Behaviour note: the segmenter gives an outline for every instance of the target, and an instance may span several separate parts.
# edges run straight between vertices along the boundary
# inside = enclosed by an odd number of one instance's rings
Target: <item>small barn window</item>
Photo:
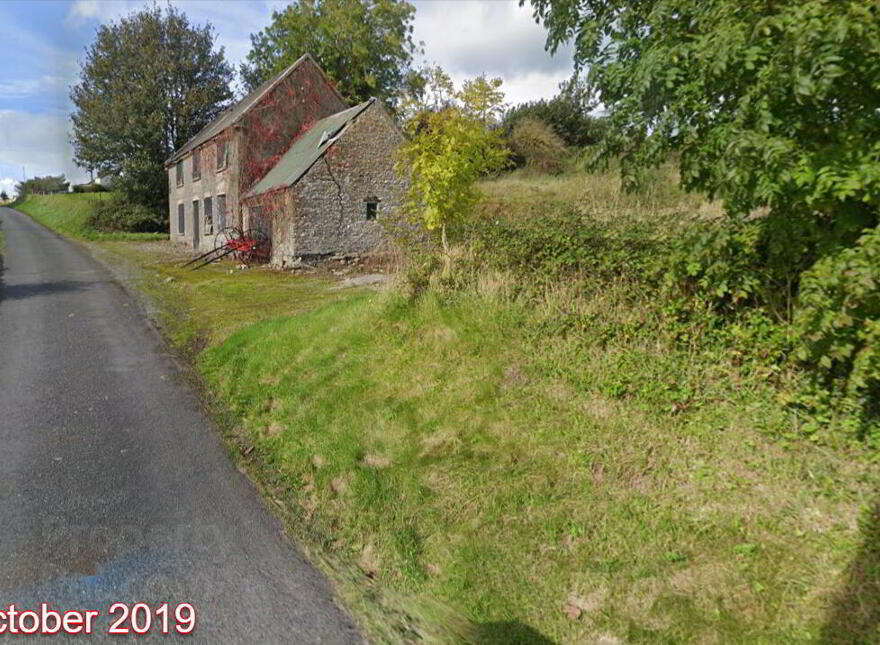
[[[204,198],[203,212],[204,222],[204,235],[210,235],[214,233],[213,222],[213,205],[211,196]]]
[[[192,179],[195,180],[200,179],[201,174],[200,161],[200,149],[193,150],[192,159]]]
[[[226,194],[222,194],[216,196],[217,204],[216,222],[217,230],[219,231],[225,228],[226,202]]]
[[[181,235],[185,233],[185,208],[183,203],[179,203],[177,209],[177,233]]]
[[[227,167],[228,159],[227,145],[226,141],[218,141],[216,145],[216,170],[219,171],[224,169]]]
[[[379,200],[374,197],[370,197],[365,200],[365,217],[368,221],[376,219],[378,213],[379,207]]]
[[[176,165],[176,185],[179,187],[184,185],[183,161],[178,161]]]

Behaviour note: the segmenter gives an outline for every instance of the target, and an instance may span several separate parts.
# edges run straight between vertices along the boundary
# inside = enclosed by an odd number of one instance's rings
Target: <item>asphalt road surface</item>
[[[281,524],[266,511],[254,487],[237,471],[225,452],[219,434],[201,410],[197,397],[182,381],[171,357],[132,299],[87,252],[13,210],[0,207],[0,229],[6,236],[0,287],[0,613],[13,603],[20,609],[31,609],[46,601],[57,610],[98,610],[102,613],[88,642],[134,638],[107,635],[107,611],[114,602],[147,603],[153,609],[170,602],[170,629],[189,618],[185,610],[174,616],[178,603],[192,603],[198,620],[190,642],[231,643],[361,643],[362,636],[350,618],[335,605],[329,584],[281,534]],[[159,635],[162,619],[154,614],[147,638],[172,639]],[[136,626],[142,630],[145,622],[142,609]]]

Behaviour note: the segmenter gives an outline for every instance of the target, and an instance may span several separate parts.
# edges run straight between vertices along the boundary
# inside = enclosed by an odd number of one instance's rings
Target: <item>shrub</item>
[[[793,214],[761,216],[748,219],[736,218],[708,221],[696,220],[673,242],[665,271],[665,286],[673,291],[667,295],[699,298],[718,314],[735,316],[743,306],[765,307],[780,320],[789,320],[798,290],[801,273],[814,263],[823,247],[822,223],[813,216],[799,217]]]
[[[522,165],[552,174],[557,174],[562,171],[567,154],[565,144],[548,124],[534,117],[526,117],[517,122],[509,138],[508,143],[514,155],[513,160],[517,165]]]
[[[629,222],[624,225],[614,221],[605,221],[571,210],[562,209],[555,212],[545,212],[530,218],[502,219],[483,217],[473,221],[466,235],[473,240],[477,254],[492,268],[528,276],[528,282],[539,284],[552,282],[572,273],[584,273],[598,280],[615,279],[623,277],[638,281],[645,280],[656,274],[656,265],[664,241],[650,224]]]
[[[822,259],[804,275],[795,326],[802,342],[797,357],[814,370],[813,390],[800,400],[822,417],[841,411],[858,436],[880,440],[880,430],[877,423],[880,412],[880,226],[863,234],[853,247],[843,249]]]
[[[167,216],[140,204],[131,203],[118,195],[114,195],[110,198],[96,201],[94,210],[87,218],[86,225],[95,230],[106,232],[167,232]]]

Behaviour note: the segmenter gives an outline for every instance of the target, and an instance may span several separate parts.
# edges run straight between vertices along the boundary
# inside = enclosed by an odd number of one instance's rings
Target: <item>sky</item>
[[[145,6],[144,0],[4,0],[0,2],[0,188],[12,195],[15,182],[27,177],[64,173],[73,182],[87,181],[87,173],[72,162],[69,88],[77,82],[80,57],[94,38],[96,27]],[[545,30],[533,21],[530,6],[520,7],[516,0],[411,0],[416,7],[414,39],[424,43],[424,53],[415,62],[441,65],[459,85],[462,80],[484,73],[503,78],[507,102],[514,103],[555,95],[560,82],[570,77],[573,68],[571,48],[562,48],[552,57],[544,50]],[[195,24],[211,23],[215,27],[218,45],[223,46],[228,59],[236,69],[250,48],[250,35],[270,24],[272,10],[289,4],[283,0],[175,0],[171,3],[186,12]]]

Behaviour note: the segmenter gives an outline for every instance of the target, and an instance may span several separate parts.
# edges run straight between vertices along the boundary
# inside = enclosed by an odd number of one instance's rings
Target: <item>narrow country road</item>
[[[329,584],[281,534],[281,524],[266,511],[251,483],[235,469],[193,392],[182,382],[171,358],[134,303],[89,254],[12,209],[0,208],[0,230],[6,237],[0,288],[0,612],[12,604],[29,609],[48,601],[55,609],[102,610],[96,633],[83,641],[108,641],[106,611],[113,602],[191,603],[197,611],[197,626],[189,640],[208,643],[362,643],[362,636],[350,618],[334,604]],[[155,626],[149,635],[165,640]]]

